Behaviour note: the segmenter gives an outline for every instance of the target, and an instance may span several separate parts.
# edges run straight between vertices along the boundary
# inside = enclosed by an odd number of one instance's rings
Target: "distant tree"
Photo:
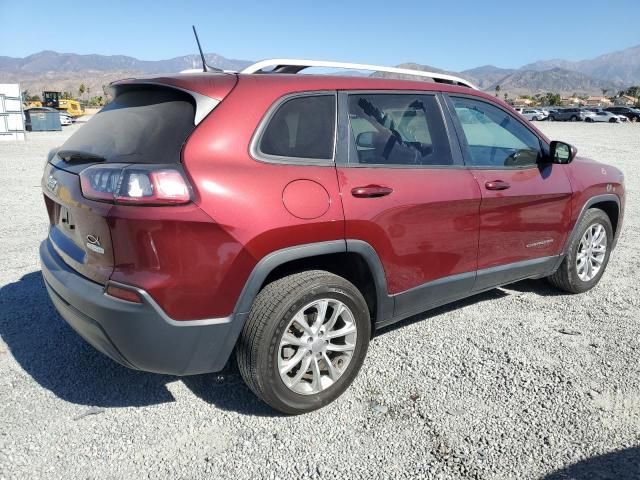
[[[33,95],[29,97],[28,96],[27,101],[29,101],[37,102],[41,101],[41,97],[38,95]]]
[[[557,106],[561,104],[561,97],[559,94],[550,92],[546,94],[546,100],[547,104],[553,106]]]
[[[22,103],[23,102],[27,102],[30,97],[30,94],[28,89],[26,89],[21,92]]]
[[[84,83],[81,83],[78,90],[79,96],[80,97],[82,97],[86,90],[86,87]]]
[[[501,89],[500,85],[498,85],[500,84],[496,85],[495,90],[495,96],[498,97]]]
[[[65,91],[63,92],[62,93],[62,99],[73,99],[73,96],[71,92],[69,91]]]
[[[104,98],[101,96],[95,96],[91,98],[90,98],[87,103],[90,106],[100,106],[104,105]]]
[[[109,86],[110,85],[102,85],[101,87],[102,93],[101,98],[102,96],[103,105],[107,104],[108,103],[112,100],[111,92]]]
[[[609,90],[604,88],[602,88],[601,91],[603,96],[607,95],[606,94]]]
[[[508,94],[506,91],[504,94],[504,101],[506,102],[508,99]]]
[[[632,86],[626,90],[625,94],[634,97],[639,97],[640,95],[640,86]]]

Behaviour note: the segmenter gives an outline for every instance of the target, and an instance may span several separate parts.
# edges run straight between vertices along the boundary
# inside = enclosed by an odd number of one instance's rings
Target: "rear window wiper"
[[[102,162],[106,160],[104,157],[86,152],[70,150],[58,150],[57,155],[67,163],[81,163],[98,162]]]

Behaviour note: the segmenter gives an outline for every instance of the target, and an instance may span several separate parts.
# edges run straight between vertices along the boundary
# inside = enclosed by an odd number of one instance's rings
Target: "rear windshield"
[[[138,163],[179,163],[183,144],[194,128],[195,105],[191,96],[184,92],[170,88],[145,86],[130,88],[121,92],[108,104],[67,140],[59,151],[61,155],[68,153],[100,157],[109,162]]]

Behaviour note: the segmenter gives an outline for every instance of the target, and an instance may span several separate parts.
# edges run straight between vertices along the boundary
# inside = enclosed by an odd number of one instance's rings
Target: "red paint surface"
[[[347,238],[364,240],[373,246],[382,261],[390,293],[397,293],[444,276],[476,270],[478,235],[478,211],[480,203],[480,191],[472,175],[466,169],[422,169],[358,168],[338,167],[338,174],[345,212]],[[377,198],[355,198],[350,191],[355,187],[377,183],[394,189],[390,195]]]
[[[100,221],[108,225],[114,254],[112,264],[103,258],[103,272],[94,280],[104,282],[106,270],[113,271],[111,279],[146,289],[170,316],[181,321],[230,315],[252,269],[263,256],[285,247],[346,238],[363,240],[373,245],[382,261],[390,293],[397,293],[444,276],[559,252],[585,201],[591,196],[607,192],[608,183],[616,194],[624,197],[618,169],[606,165],[607,175],[602,174],[603,165],[579,159],[567,166],[555,165],[546,173],[536,169],[504,171],[453,169],[356,168],[283,165],[259,162],[251,157],[248,147],[255,129],[271,105],[283,95],[298,91],[358,89],[434,90],[471,94],[504,106],[491,95],[449,85],[390,80],[377,78],[279,75],[240,76],[203,74],[155,80],[223,100],[190,136],[183,150],[183,164],[194,190],[194,204],[166,207],[114,206],[83,201],[96,217],[88,223],[93,229]],[[390,194],[377,198],[357,198],[352,195],[352,188],[376,184],[393,190]],[[484,182],[502,179],[512,185],[508,190],[486,191]],[[528,242],[553,238],[547,247],[526,248]],[[52,222],[56,221],[56,207],[47,199],[47,206]],[[70,188],[69,201],[77,200],[77,185]]]
[[[294,216],[301,219],[312,219],[319,218],[327,212],[330,206],[331,200],[327,191],[322,185],[314,181],[304,179],[300,180],[296,180],[286,185],[282,195],[282,200],[288,212]]]
[[[533,167],[524,169],[502,170],[479,169],[470,171],[476,178],[482,194],[482,201],[480,209],[480,236],[478,254],[478,269],[488,268],[509,263],[559,254],[563,247],[571,217],[571,187],[564,165],[547,165],[542,168]],[[484,184],[497,180],[503,181],[511,185],[507,190],[488,190]]]

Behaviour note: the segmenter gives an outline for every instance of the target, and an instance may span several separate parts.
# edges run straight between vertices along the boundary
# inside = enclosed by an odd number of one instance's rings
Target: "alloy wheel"
[[[576,268],[578,276],[583,282],[587,282],[595,278],[601,269],[605,259],[607,248],[607,236],[606,231],[603,225],[598,222],[589,226],[582,237],[578,247],[576,258]]]
[[[280,377],[286,386],[295,393],[306,395],[316,394],[332,386],[343,374],[352,360],[357,338],[357,326],[352,311],[342,302],[331,298],[323,298],[315,301],[305,306],[296,313],[285,329],[278,348],[278,368]]]

